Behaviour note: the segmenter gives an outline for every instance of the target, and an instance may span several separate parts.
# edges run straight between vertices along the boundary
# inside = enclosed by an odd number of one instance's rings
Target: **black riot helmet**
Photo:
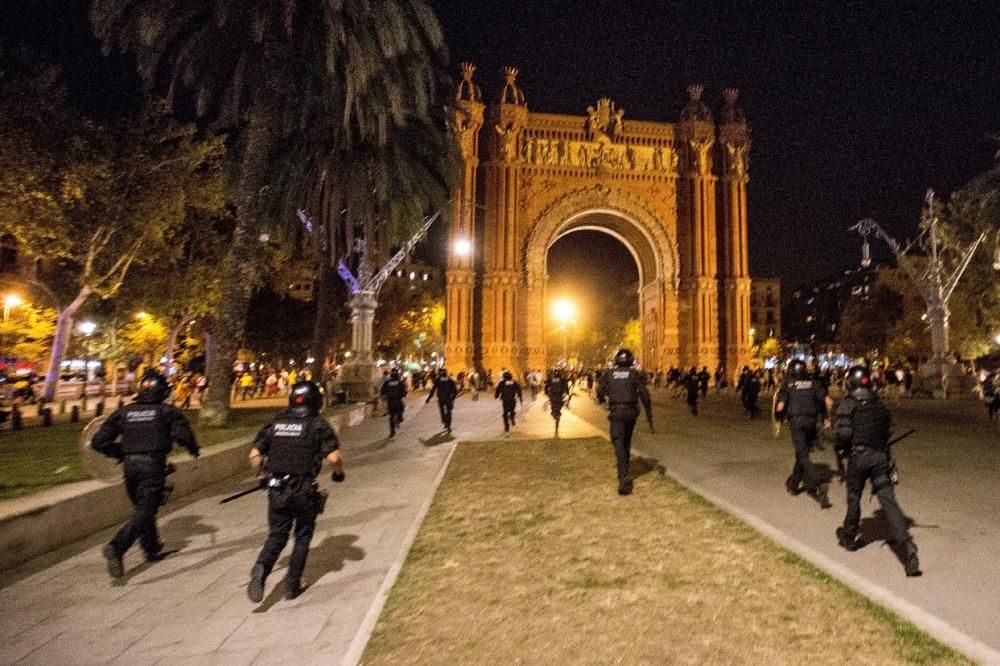
[[[153,370],[148,370],[144,375],[140,382],[138,392],[136,398],[136,402],[143,403],[162,403],[170,394],[170,387],[165,377],[161,374]]]
[[[807,367],[805,363],[802,359],[793,359],[788,366],[788,374],[790,378],[797,380],[805,379],[807,375]]]
[[[292,388],[289,394],[289,407],[297,411],[303,412],[307,415],[312,416],[318,414],[322,407],[322,394],[318,385],[311,381],[302,380],[295,383]]]
[[[553,370],[552,369],[551,376],[553,379],[562,379],[562,373],[560,369],[557,368]]]
[[[438,376],[441,378],[446,378],[448,375],[447,370],[444,368],[440,368],[438,372]]]
[[[502,376],[503,380],[508,381],[512,380],[513,379],[513,375],[511,371],[505,371]]]
[[[390,379],[395,380],[400,380],[400,372],[398,368],[394,366],[391,370],[390,375]]]
[[[846,376],[845,385],[847,391],[851,394],[860,389],[870,389],[871,378],[869,369],[862,365],[858,365],[851,368]]]
[[[615,366],[626,368],[631,367],[635,361],[633,353],[630,350],[622,348],[615,354],[614,361]]]

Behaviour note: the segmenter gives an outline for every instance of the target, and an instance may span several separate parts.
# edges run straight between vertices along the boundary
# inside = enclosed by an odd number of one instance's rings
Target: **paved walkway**
[[[919,432],[894,447],[902,481],[896,490],[902,507],[913,522],[912,534],[919,548],[924,576],[908,579],[890,549],[882,545],[890,532],[881,520],[872,516],[879,504],[864,493],[862,530],[878,541],[852,554],[837,547],[834,530],[843,520],[846,500],[844,487],[835,480],[831,483],[832,509],[822,510],[808,495],[790,496],[784,491],[784,481],[792,469],[793,451],[786,428],[774,439],[767,418],[753,422],[740,415],[740,407],[733,393],[711,396],[699,406],[699,417],[691,417],[683,401],[669,398],[666,390],[653,393],[658,436],[650,437],[644,423],[637,426],[635,443],[645,454],[658,458],[675,478],[723,502],[788,544],[804,546],[799,552],[810,554],[822,568],[838,568],[876,597],[883,590],[924,616],[926,626],[941,621],[981,643],[984,661],[1000,664],[1000,491],[1000,431],[988,426],[982,405],[972,400],[943,402],[908,400],[892,406],[897,434],[916,427]],[[607,423],[605,412],[589,399],[574,401],[575,412],[595,424]],[[835,463],[831,448],[812,456],[832,473]],[[635,497],[641,501],[641,479]]]
[[[184,663],[189,664],[339,664],[355,641],[355,658],[368,635],[354,641],[368,616],[367,631],[378,611],[368,612],[387,590],[419,521],[456,440],[503,438],[499,404],[485,395],[477,402],[463,396],[457,405],[454,437],[443,436],[435,404],[423,406],[423,393],[410,398],[406,421],[395,439],[387,439],[388,420],[376,417],[341,434],[348,480],[342,485],[321,482],[332,491],[326,512],[320,517],[304,579],[310,586],[300,598],[289,603],[281,598],[281,585],[289,547],[269,580],[265,600],[257,606],[246,599],[245,588],[249,570],[266,535],[266,498],[261,492],[221,506],[218,500],[251,484],[249,472],[170,506],[160,517],[161,532],[169,550],[179,551],[157,564],[146,565],[135,548],[126,559],[127,577],[114,583],[107,576],[99,546],[111,537],[110,531],[36,561],[23,571],[6,572],[0,599],[0,633],[5,639],[0,664]],[[550,436],[552,426],[539,401],[509,437]],[[563,436],[585,436],[598,432],[571,414],[563,421]]]
[[[98,547],[110,537],[110,531],[36,561],[20,572],[5,572],[0,595],[0,634],[6,638],[0,664],[186,663],[201,664],[339,663],[356,659],[456,440],[551,437],[552,423],[541,400],[531,403],[511,435],[503,434],[497,402],[484,394],[477,402],[464,395],[457,406],[454,438],[442,435],[435,405],[422,406],[423,395],[412,396],[406,421],[396,439],[386,439],[387,419],[378,417],[341,434],[349,480],[333,487],[326,513],[320,519],[305,578],[310,587],[299,599],[288,603],[280,598],[284,558],[270,580],[264,603],[255,606],[245,598],[247,574],[266,533],[265,497],[258,493],[222,506],[218,500],[250,484],[249,473],[208,489],[169,508],[159,521],[168,547],[179,551],[158,564],[146,565],[134,551],[126,560],[128,575],[116,585],[107,578]],[[833,484],[834,509],[823,511],[805,496],[789,497],[781,486],[792,462],[787,433],[773,440],[767,422],[741,419],[732,396],[711,396],[696,419],[687,414],[682,403],[660,393],[656,398],[658,436],[650,438],[643,423],[637,429],[637,445],[666,464],[671,474],[716,497],[781,539],[789,539],[872,587],[884,590],[990,647],[1000,649],[1000,498],[994,483],[1000,475],[1000,436],[973,423],[982,418],[977,406],[916,402],[897,409],[898,429],[921,428],[896,451],[903,479],[898,495],[913,520],[925,576],[908,580],[890,552],[874,544],[850,555],[836,547],[832,531],[843,517],[843,488]],[[563,417],[561,435],[567,438],[603,434],[606,414],[581,391]],[[880,523],[868,519],[864,529],[878,535]],[[642,478],[632,499],[641,511]],[[609,447],[609,486],[614,483]],[[874,509],[865,499],[866,516]]]

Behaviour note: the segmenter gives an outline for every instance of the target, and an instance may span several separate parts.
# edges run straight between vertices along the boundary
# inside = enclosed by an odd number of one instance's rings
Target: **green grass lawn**
[[[891,612],[864,598],[658,472],[652,461],[634,461],[635,493],[627,498],[617,496],[611,444],[602,439],[466,443],[460,444],[381,615],[362,661],[367,664],[836,664],[970,663]]]
[[[79,446],[80,434],[87,421],[86,417],[79,424],[59,423],[47,428],[35,426],[17,432],[7,431],[0,433],[0,500],[21,496],[47,489],[60,484],[89,479],[81,465]],[[229,425],[223,429],[199,426],[196,411],[188,412],[200,446],[205,448],[239,438],[253,436],[266,421],[280,410],[270,408],[241,408],[232,410]],[[174,456],[188,455],[182,449],[175,449]],[[329,409],[323,413],[334,414],[333,410]]]

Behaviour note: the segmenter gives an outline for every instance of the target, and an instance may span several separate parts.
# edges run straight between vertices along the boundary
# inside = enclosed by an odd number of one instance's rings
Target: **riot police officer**
[[[786,490],[794,496],[800,492],[800,486],[818,501],[822,508],[831,508],[827,484],[819,478],[809,456],[818,435],[817,418],[823,416],[826,427],[830,425],[829,417],[833,404],[822,384],[809,376],[804,361],[795,358],[789,365],[787,378],[778,393],[775,411],[779,418],[787,418],[794,448],[795,460],[791,475],[786,480]]]
[[[544,386],[544,391],[549,400],[550,404],[551,414],[555,422],[555,432],[558,433],[562,408],[569,393],[569,386],[563,378],[560,370],[554,369],[551,373]]]
[[[162,403],[171,394],[167,379],[152,370],[142,377],[135,401],[118,409],[109,416],[92,440],[92,447],[104,455],[122,460],[126,490],[134,508],[133,515],[103,549],[109,575],[115,579],[124,576],[122,557],[137,539],[148,560],[153,561],[161,559],[163,546],[159,539],[156,524],[156,515],[165,492],[166,458],[175,442],[183,445],[194,458],[199,457],[199,448],[188,421],[179,409]]]
[[[515,408],[518,401],[523,402],[521,385],[514,379],[511,371],[504,371],[502,377],[495,390],[495,399],[501,399],[502,404],[504,428],[505,432],[509,432],[511,426],[516,425],[515,418]]]
[[[311,381],[300,381],[293,385],[289,395],[289,408],[279,413],[272,422],[264,426],[257,435],[249,456],[250,464],[258,469],[266,456],[269,535],[251,571],[247,592],[251,601],[260,602],[263,597],[265,581],[286,544],[294,524],[295,540],[285,580],[285,599],[294,599],[302,592],[301,580],[315,526],[316,517],[323,511],[327,494],[314,482],[325,458],[333,465],[332,480],[341,483],[345,477],[336,434],[320,414],[323,399],[319,387]]]
[[[437,394],[439,411],[442,422],[448,434],[451,433],[452,414],[455,400],[458,394],[458,389],[456,381],[449,376],[446,369],[441,367],[424,404],[429,403],[432,398]]]
[[[847,492],[847,508],[843,526],[835,530],[839,545],[851,552],[865,545],[859,541],[860,503],[866,482],[871,481],[873,495],[877,495],[882,510],[891,527],[894,545],[901,555],[907,576],[921,576],[916,546],[909,534],[905,517],[896,500],[894,489],[896,475],[890,449],[891,417],[889,410],[872,391],[869,370],[863,366],[856,366],[850,370],[845,383],[847,396],[836,409],[836,443],[838,455],[848,458],[846,478]]]
[[[632,492],[633,484],[629,474],[631,440],[635,424],[639,414],[638,403],[642,403],[650,428],[650,432],[654,432],[652,418],[650,396],[643,377],[634,367],[634,357],[628,349],[621,349],[615,354],[614,367],[602,376],[598,386],[597,399],[602,404],[607,400],[609,404],[610,437],[615,450],[619,486],[618,491],[619,495],[628,495]]]
[[[382,398],[386,400],[390,426],[390,437],[394,437],[399,425],[403,420],[403,414],[405,409],[405,405],[403,399],[407,394],[406,384],[401,378],[400,373],[398,368],[393,368],[390,373],[388,379],[383,383],[380,391]]]

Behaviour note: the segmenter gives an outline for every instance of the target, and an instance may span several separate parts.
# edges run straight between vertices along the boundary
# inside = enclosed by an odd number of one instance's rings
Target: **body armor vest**
[[[518,384],[513,380],[504,380],[500,386],[500,391],[499,391],[501,400],[506,403],[512,403],[517,400],[518,392]]]
[[[856,403],[851,414],[851,422],[852,430],[851,445],[881,450],[886,448],[891,432],[891,416],[886,406],[877,400],[867,400]]]
[[[394,400],[392,401],[402,400],[406,392],[405,387],[402,380],[388,380],[384,385],[383,396],[388,400]]]
[[[546,388],[546,393],[552,401],[562,402],[564,398],[568,393],[568,386],[560,379],[558,380],[555,379],[551,380]]]
[[[282,416],[274,421],[271,428],[271,439],[268,454],[268,469],[272,474],[315,475],[319,447],[313,439],[310,417]]]
[[[639,398],[639,392],[638,385],[641,380],[637,371],[633,369],[612,368],[609,372],[607,395],[607,399],[611,405],[628,405],[637,406]]]
[[[124,454],[160,453],[165,454],[169,453],[172,447],[172,441],[169,423],[165,417],[165,409],[162,404],[154,403],[133,403],[122,408],[122,440],[121,449]]]
[[[789,417],[803,417],[815,419],[820,412],[818,404],[818,393],[819,389],[813,380],[794,380],[788,382],[786,386],[787,392],[787,399],[786,412]]]

